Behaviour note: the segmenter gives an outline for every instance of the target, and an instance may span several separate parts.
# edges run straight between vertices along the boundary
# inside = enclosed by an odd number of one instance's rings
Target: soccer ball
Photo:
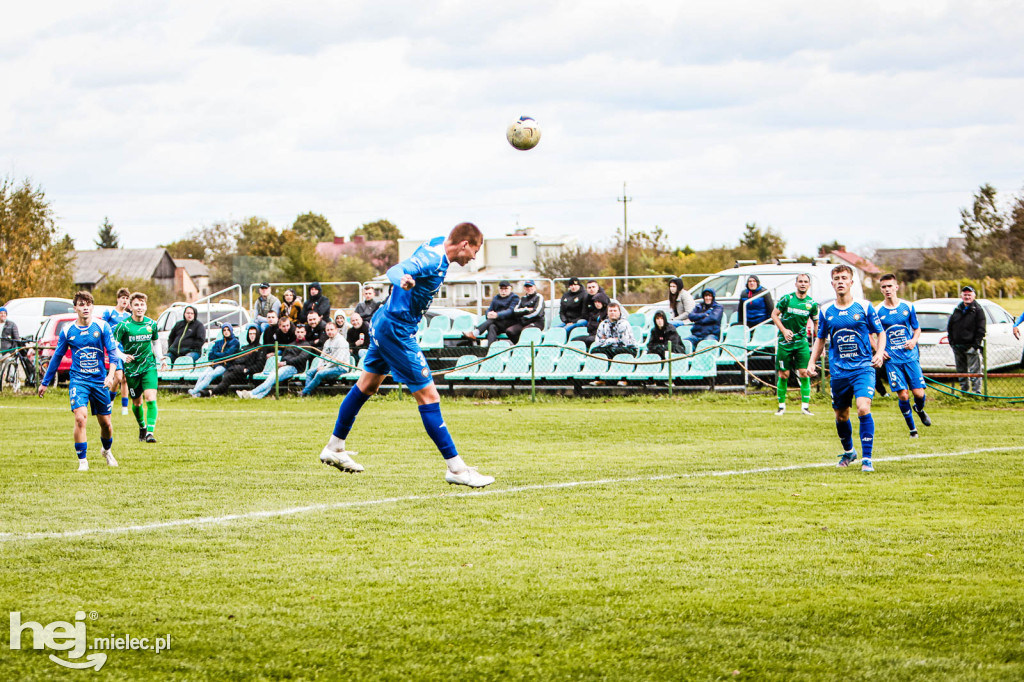
[[[521,117],[508,126],[506,136],[510,144],[515,148],[519,150],[529,150],[534,148],[539,143],[541,136],[541,131],[539,126],[533,118],[525,116]]]

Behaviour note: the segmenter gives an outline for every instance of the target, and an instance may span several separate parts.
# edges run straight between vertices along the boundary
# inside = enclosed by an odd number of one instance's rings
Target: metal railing
[[[364,285],[369,285],[378,286],[380,282],[336,281],[324,281],[319,283],[321,286],[321,294],[323,294],[325,287],[343,287],[350,286],[357,287],[355,298],[357,302],[361,299],[361,293]],[[302,299],[304,303],[308,298],[308,289],[312,282],[269,282],[273,294],[274,288],[296,288],[301,287],[302,291]],[[256,291],[259,287],[258,283],[252,283],[249,289],[249,311],[253,310],[256,298],[258,298]],[[336,305],[332,307],[332,311],[339,309],[353,307],[346,305]],[[277,296],[278,300],[282,300],[282,296]]]

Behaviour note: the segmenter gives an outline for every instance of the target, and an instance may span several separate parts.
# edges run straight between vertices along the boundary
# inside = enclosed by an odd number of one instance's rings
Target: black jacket
[[[322,319],[330,319],[330,300],[321,293],[316,296],[310,296],[303,305],[300,320],[301,323],[306,323],[309,311],[315,309],[320,315]]]
[[[647,347],[650,352],[655,353],[667,351],[674,353],[682,353],[684,349],[677,330],[672,324],[666,322],[664,326],[660,328],[655,324],[651,329]]]
[[[363,300],[355,307],[354,312],[359,314],[365,321],[369,322],[373,315],[380,306],[381,302],[374,300],[367,301]]]
[[[281,359],[283,364],[289,365],[294,367],[300,372],[304,371],[309,361],[313,356],[309,354],[308,350],[313,350],[313,347],[308,340],[294,341],[290,346],[283,349],[281,353]]]
[[[260,372],[266,364],[266,358],[265,353],[254,349],[259,349],[259,339],[254,343],[248,344],[239,351],[242,353],[246,353],[251,350],[256,351],[236,358],[229,362],[228,367],[228,372],[249,376]]]
[[[985,315],[979,304],[975,301],[968,307],[962,302],[957,306],[951,315],[947,324],[948,338],[950,345],[968,346],[980,349],[986,333],[986,320]]]
[[[306,337],[310,344],[318,350],[322,350],[323,346],[327,339],[325,322],[322,319],[316,327],[307,324],[307,333]]]
[[[273,352],[273,346],[275,342],[280,345],[291,344],[295,342],[295,325],[291,325],[287,333],[281,331],[279,327],[275,326],[269,326],[264,330],[262,342],[264,346],[269,346],[265,349],[268,353]]]
[[[610,303],[609,297],[601,289],[593,296],[587,296],[587,326],[588,334],[592,335],[596,334],[599,323],[607,317],[607,309]],[[595,301],[600,301],[602,306],[599,310],[594,304]]]
[[[561,321],[566,324],[571,324],[576,322],[584,317],[586,309],[587,295],[585,290],[581,289],[575,293],[568,291],[561,297],[559,314]]]
[[[544,299],[540,294],[536,292],[532,295],[521,297],[517,305],[514,310],[514,314],[519,324],[526,325],[537,324],[543,327],[544,319]]]
[[[168,340],[168,351],[180,355],[191,352],[201,353],[203,346],[206,341],[206,327],[199,321],[198,316],[190,322],[184,319],[175,324],[170,333]]]
[[[349,327],[346,333],[346,338],[351,352],[361,351],[367,349],[369,344],[368,331],[368,324],[364,321],[363,325],[359,327]]]

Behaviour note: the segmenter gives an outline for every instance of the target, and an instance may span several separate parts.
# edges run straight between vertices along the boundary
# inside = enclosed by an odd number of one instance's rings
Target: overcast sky
[[[325,214],[339,235],[375,218],[390,218],[410,237],[431,237],[466,219],[495,236],[522,224],[545,234],[573,234],[590,243],[609,239],[622,224],[622,182],[628,183],[630,229],[665,228],[672,243],[699,248],[736,241],[748,221],[780,230],[793,252],[810,253],[819,242],[838,239],[852,246],[920,246],[957,233],[958,211],[986,181],[1008,196],[1024,187],[1024,11],[1017,1],[703,2],[463,2],[122,2],[16,3],[0,23],[0,174],[41,185],[78,248],[91,248],[99,225],[107,215],[128,247],[145,247],[176,239],[200,225],[259,214],[280,228],[306,210]],[[519,152],[505,142],[505,126],[522,114],[534,116],[544,129],[540,146]]]

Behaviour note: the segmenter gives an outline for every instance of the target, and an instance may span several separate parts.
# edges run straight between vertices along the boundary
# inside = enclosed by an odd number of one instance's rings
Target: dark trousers
[[[976,347],[959,345],[951,345],[954,355],[957,373],[962,373],[979,374],[981,371],[981,359],[980,352]],[[961,390],[977,393],[981,393],[982,385],[981,377],[973,377],[969,378],[960,378],[959,381]]]
[[[611,358],[618,354],[623,353],[636,356],[637,347],[633,346],[629,346],[619,343],[615,343],[610,345],[595,346],[590,349],[590,352],[595,355],[603,354]]]
[[[499,335],[506,332],[514,324],[514,320],[508,319],[495,319],[493,320],[487,319],[476,328],[476,334],[478,338],[482,335],[486,334],[488,344],[494,343]]]
[[[238,384],[249,383],[249,378],[244,369],[235,367],[229,367],[225,373],[221,375],[219,383],[213,386],[208,389],[211,395],[223,395],[229,393],[232,386]]]
[[[539,321],[534,321],[523,324],[525,323],[518,322],[509,327],[505,332],[512,343],[515,344],[518,342],[523,330],[529,327],[534,327],[540,329],[544,329]]]

